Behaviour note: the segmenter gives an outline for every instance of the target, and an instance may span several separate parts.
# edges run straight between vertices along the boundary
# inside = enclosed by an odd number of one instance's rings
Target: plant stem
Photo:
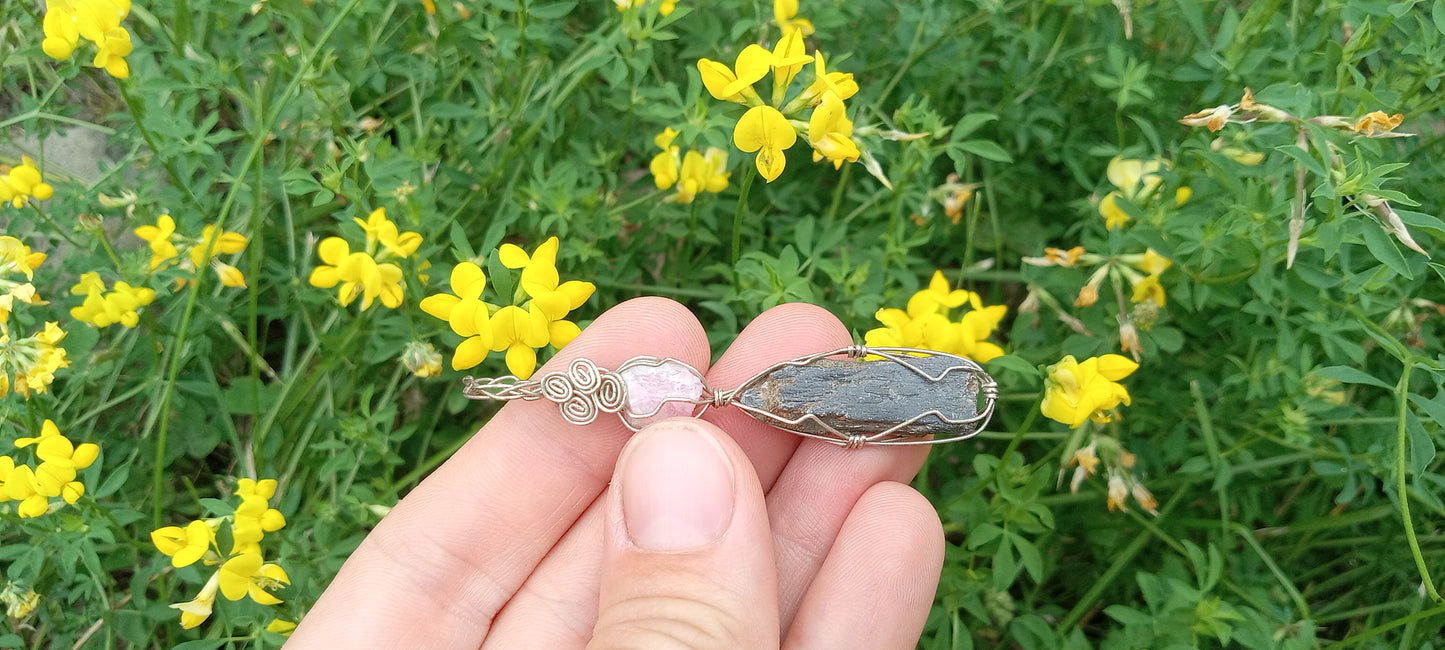
[[[152,475],[152,528],[159,528],[162,521],[164,484],[164,464],[170,420],[169,416],[170,404],[185,355],[184,346],[204,280],[208,275],[198,268],[192,289],[181,317],[160,398],[159,409],[160,413]],[[331,21],[318,39],[277,101],[270,115],[261,117],[262,127],[257,132],[263,135],[272,129],[283,107],[298,92],[304,79],[325,45],[346,17],[360,5],[361,0],[350,0]],[[231,186],[218,212],[214,226],[218,229],[223,226],[243,184],[238,181]],[[244,178],[253,164],[259,159],[264,140],[258,136],[235,173],[235,179]],[[221,237],[216,236],[207,243],[207,255]],[[131,104],[127,96],[127,106]]]
[[[747,202],[752,184],[757,174],[755,166],[747,164],[735,212],[732,231],[732,251],[731,260],[734,268],[740,259],[741,251],[741,232],[744,218],[747,213]]]
[[[1442,599],[1433,583],[1421,552],[1420,546],[1411,519],[1406,481],[1406,468],[1407,427],[1409,383],[1414,365],[1414,361],[1407,359],[1395,392],[1398,408],[1397,414],[1396,487],[1402,521],[1410,550],[1428,596],[1434,602],[1441,603]]]

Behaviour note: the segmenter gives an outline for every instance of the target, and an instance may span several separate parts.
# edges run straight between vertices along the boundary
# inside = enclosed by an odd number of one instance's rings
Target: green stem
[[[1358,644],[1368,639],[1400,626],[1436,616],[1445,614],[1445,605],[1441,605],[1435,608],[1423,611],[1385,623],[1344,639],[1327,647],[1332,648],[1342,648]]]
[[[732,237],[732,254],[731,259],[735,268],[741,256],[741,232],[744,218],[747,213],[747,202],[752,184],[757,174],[755,166],[746,164],[746,170],[741,187],[733,222]]]
[[[170,404],[184,358],[184,345],[201,291],[202,285],[207,275],[198,269],[193,287],[181,317],[159,402],[159,423],[152,476],[152,527],[160,527],[164,506],[164,464],[170,420],[169,416]],[[271,114],[263,117],[258,133],[263,135],[270,132],[278,119],[282,109],[299,90],[311,67],[317,60],[322,49],[347,16],[360,4],[362,0],[350,0],[331,21],[319,37],[276,103]],[[259,157],[265,141],[259,137],[252,143],[247,155],[234,173],[234,178],[242,180]],[[231,186],[217,214],[214,226],[218,229],[224,224],[244,183],[237,182]],[[208,249],[213,248],[218,236],[209,241]],[[119,84],[124,92],[126,84]]]
[[[1407,424],[1409,383],[1414,365],[1413,360],[1406,360],[1400,379],[1395,391],[1398,407],[1397,415],[1396,486],[1402,521],[1410,550],[1427,594],[1432,601],[1439,603],[1443,600],[1433,583],[1423,557],[1413,525],[1410,513],[1406,479]]]

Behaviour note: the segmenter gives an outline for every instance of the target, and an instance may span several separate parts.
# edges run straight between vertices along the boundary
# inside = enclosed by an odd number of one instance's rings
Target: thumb
[[[600,588],[600,612],[589,649],[637,648],[702,649],[779,647],[779,614],[774,553],[763,493],[752,465],[738,446],[718,427],[697,419],[670,419],[644,428],[632,438],[622,452],[606,497],[606,525]]]

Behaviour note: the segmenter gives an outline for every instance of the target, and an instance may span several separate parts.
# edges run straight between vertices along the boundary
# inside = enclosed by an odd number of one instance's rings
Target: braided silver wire
[[[572,362],[566,371],[548,373],[535,379],[523,380],[511,375],[488,379],[464,378],[464,394],[468,399],[504,401],[545,399],[557,404],[564,419],[573,424],[584,425],[593,422],[601,412],[617,413],[625,404],[625,385],[615,373],[600,368],[588,359],[577,359]]]

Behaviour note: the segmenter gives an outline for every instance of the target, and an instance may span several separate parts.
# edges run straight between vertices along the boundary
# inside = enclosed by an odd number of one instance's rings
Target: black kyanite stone
[[[864,360],[825,358],[800,366],[784,366],[755,377],[742,387],[737,403],[769,413],[774,417],[754,416],[777,427],[795,431],[828,435],[829,431],[817,423],[806,420],[797,424],[783,422],[811,414],[844,435],[877,433],[918,417],[897,431],[898,435],[914,437],[935,434],[971,433],[978,425],[950,424],[933,415],[917,416],[935,410],[951,420],[963,420],[976,416],[981,385],[980,374],[963,365],[957,358],[946,356],[904,357],[903,361],[932,377],[943,376],[937,381],[930,380],[899,362],[888,359]]]

